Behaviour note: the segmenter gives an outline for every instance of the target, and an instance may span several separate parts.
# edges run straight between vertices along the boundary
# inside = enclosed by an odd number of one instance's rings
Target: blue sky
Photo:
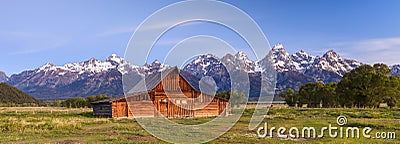
[[[1,50],[0,69],[10,75],[28,69],[33,69],[49,62],[60,65],[70,62],[82,61],[92,58],[104,59],[113,53],[123,56],[128,42],[134,31],[145,18],[161,8],[178,1],[152,1],[148,2],[124,0],[119,1],[97,0],[87,0],[83,1],[75,0],[2,0],[0,6],[0,46]],[[226,2],[243,10],[256,21],[267,37],[271,45],[282,42],[291,54],[302,49],[314,55],[320,55],[330,49],[334,50],[344,57],[355,59],[368,63],[383,62],[389,64],[395,64],[400,63],[400,1],[394,0],[377,1],[373,0],[339,0],[331,1],[309,0],[268,0],[260,2],[256,1],[235,0]],[[154,49],[170,47],[189,36],[200,35],[210,35],[222,38],[234,47],[239,49],[247,47],[243,41],[226,28],[210,23],[193,24],[183,25],[172,30],[160,39]],[[157,50],[150,58],[152,59],[163,57]]]

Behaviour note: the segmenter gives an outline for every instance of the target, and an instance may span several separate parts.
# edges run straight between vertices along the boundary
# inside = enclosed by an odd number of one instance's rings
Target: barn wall
[[[127,98],[128,102],[129,112],[131,109],[135,111],[129,113],[131,114],[128,116],[143,117],[154,117],[155,115],[155,110],[153,102],[151,99],[152,99],[149,95],[149,94],[144,93],[142,94],[133,95]]]
[[[128,106],[127,101],[126,103],[126,99],[121,99],[119,100],[113,101],[111,107],[112,105],[112,116],[113,118],[124,117],[128,117],[130,112]]]
[[[227,116],[228,114],[228,105],[227,107],[228,102],[219,98],[214,98],[211,103],[199,103],[194,107],[203,107],[200,109],[196,109],[194,112],[194,117],[203,117],[214,116],[218,116],[222,114],[223,116]]]
[[[155,115],[155,111],[154,106],[152,101],[146,100],[148,101],[130,101],[129,104],[129,108],[135,111],[132,112],[132,113],[134,117],[154,117]]]
[[[111,104],[109,103],[100,103],[98,104],[94,104],[92,105],[93,109],[93,113],[95,116],[99,116],[112,117],[112,111]]]

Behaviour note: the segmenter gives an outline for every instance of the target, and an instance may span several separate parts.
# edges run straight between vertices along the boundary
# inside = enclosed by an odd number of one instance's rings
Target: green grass
[[[100,118],[92,116],[91,109],[77,109],[55,108],[48,107],[44,108],[32,107],[0,107],[0,143],[78,143],[76,142],[85,143],[167,143],[153,137],[137,124],[134,119],[117,119]],[[400,109],[388,109],[384,108],[376,109],[318,109],[296,108],[275,108],[270,110],[268,115],[265,117],[264,122],[268,122],[269,128],[273,126],[286,128],[295,127],[301,128],[305,126],[314,126],[317,130],[330,124],[337,127],[336,120],[337,116],[342,115],[346,116],[348,120],[347,126],[356,127],[370,127],[373,129],[372,134],[378,131],[385,132],[396,132],[396,139],[388,140],[388,139],[346,138],[311,138],[303,139],[300,143],[400,143]],[[243,115],[235,126],[229,131],[218,138],[207,143],[296,143],[300,141],[273,138],[258,138],[255,130],[248,130],[248,124],[252,116],[253,109],[246,109]],[[193,125],[208,122],[214,118],[205,118],[172,119],[174,122]]]

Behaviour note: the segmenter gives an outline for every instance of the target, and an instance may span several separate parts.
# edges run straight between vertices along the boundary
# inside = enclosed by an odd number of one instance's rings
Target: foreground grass
[[[118,120],[93,117],[90,109],[43,108],[37,108],[0,107],[0,143],[141,143],[145,142],[152,143],[166,143],[153,137],[144,130],[132,119],[122,119]],[[396,132],[396,139],[339,138],[311,138],[291,140],[275,138],[258,138],[255,130],[248,130],[248,124],[250,120],[253,109],[246,109],[244,114],[235,126],[229,131],[223,135],[208,143],[297,143],[295,142],[319,143],[400,143],[400,109],[308,109],[304,108],[298,109],[280,108],[270,109],[268,116],[265,117],[264,122],[268,122],[269,127],[286,127],[284,128],[296,127],[301,128],[307,126],[313,126],[318,130],[329,125],[336,126],[336,118],[340,115],[346,116],[348,120],[347,126],[364,128],[368,126],[373,129],[371,135],[377,132]],[[186,124],[197,124],[207,122],[214,118],[194,118],[192,119],[172,119],[176,122]]]

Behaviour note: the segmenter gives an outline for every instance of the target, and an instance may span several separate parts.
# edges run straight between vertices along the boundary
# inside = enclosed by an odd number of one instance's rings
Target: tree
[[[79,97],[74,98],[70,98],[62,102],[61,101],[61,106],[71,108],[81,108],[86,107],[90,108],[91,106],[91,102],[97,101],[110,98],[108,96],[103,94],[100,94],[96,96],[88,96],[87,98]]]
[[[298,93],[297,92],[298,96],[299,103],[298,104],[300,108],[302,105],[303,104],[307,104],[307,107],[312,108],[319,108],[321,103],[322,97],[321,98],[322,93],[321,91],[324,86],[324,84],[320,82],[316,82],[318,83],[309,83],[301,86],[301,87]]]
[[[55,100],[52,105],[52,106],[57,107],[61,107],[62,105],[62,101],[60,100]]]
[[[384,64],[374,64],[373,66],[367,65],[363,65],[353,70],[349,73],[346,73],[342,79],[338,84],[336,92],[339,98],[339,102],[341,106],[346,107],[369,107],[374,108],[379,107],[380,103],[385,99],[392,99],[390,95],[396,95],[398,92],[396,87],[391,85],[396,85],[392,81],[390,76],[392,72],[388,66]],[[392,102],[396,101],[393,98]]]
[[[390,67],[382,63],[376,63],[378,64],[374,64],[373,67],[377,73],[378,72],[379,72],[383,74],[388,76],[392,75],[392,70],[389,68]]]
[[[285,101],[289,106],[290,107],[294,107],[296,104],[298,100],[297,95],[295,94],[293,89],[289,88],[286,89],[286,90],[279,94],[279,96],[285,99]]]
[[[400,99],[400,77],[398,76],[392,76],[394,77],[390,77],[385,88],[383,96],[383,102],[387,103],[387,105],[391,108],[395,106],[396,106]]]
[[[222,98],[230,100],[230,105],[238,107],[241,103],[242,105],[245,99],[245,95],[241,93],[239,93],[235,91],[223,91],[219,93],[215,96]],[[229,99],[232,98],[232,100]]]
[[[322,97],[322,107],[326,108],[337,107],[339,106],[339,100],[336,94],[337,83],[335,82],[330,82],[332,83],[325,84],[322,88],[320,92],[320,93]]]

